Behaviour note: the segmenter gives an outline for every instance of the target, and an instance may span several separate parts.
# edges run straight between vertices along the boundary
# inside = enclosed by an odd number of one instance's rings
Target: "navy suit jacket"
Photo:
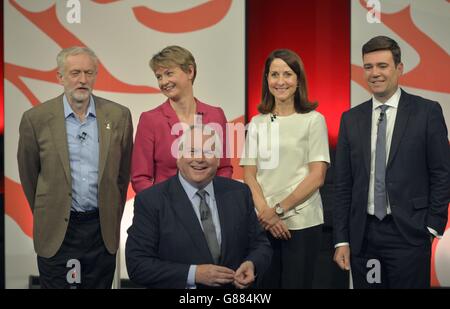
[[[128,231],[128,238],[126,244],[126,260],[129,277],[134,282],[140,285],[151,288],[186,288],[189,268],[191,264],[214,264],[213,260],[201,227],[189,199],[176,175],[163,182],[143,191],[136,196],[134,207],[134,216],[132,225]],[[257,220],[250,191],[247,185],[230,179],[216,176],[213,180],[214,191],[218,210],[222,236],[220,265],[236,270],[244,261],[249,260],[255,264],[255,273],[261,274],[269,265],[272,254],[272,249],[264,231]]]
[[[421,97],[409,94],[402,90],[395,122],[390,151],[386,169],[386,188],[394,221],[400,232],[411,245],[420,245],[429,240],[428,226],[440,234],[444,232],[447,220],[448,205],[450,197],[450,153],[446,126],[441,107],[438,103]],[[354,255],[360,251],[364,236],[367,214],[371,151],[372,99],[342,114],[336,154],[335,180],[334,231],[334,243],[349,242]]]

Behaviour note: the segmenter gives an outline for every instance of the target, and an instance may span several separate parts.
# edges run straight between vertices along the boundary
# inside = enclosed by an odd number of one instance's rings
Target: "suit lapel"
[[[110,121],[108,112],[104,109],[104,105],[101,99],[94,96],[98,129],[99,139],[99,170],[98,183],[101,183],[102,178],[106,163],[109,150],[111,134],[115,124]]]
[[[399,147],[400,142],[403,135],[405,131],[410,114],[410,110],[411,110],[408,98],[408,94],[402,90],[401,93],[393,132],[391,146],[388,160],[387,169],[392,162]]]
[[[165,103],[163,103],[161,107],[163,115],[165,116],[170,128],[171,128],[177,123],[179,123],[179,120],[177,115],[173,108],[171,107],[170,102],[168,99]],[[182,135],[180,134],[183,132],[178,132],[181,133],[176,136]]]
[[[170,204],[179,220],[183,226],[185,231],[191,236],[192,241],[199,251],[202,256],[206,256],[212,261],[213,259],[209,250],[204,234],[197,217],[192,207],[191,203],[178,178],[178,174],[169,181],[171,182],[169,192],[170,190],[170,196],[171,202]]]
[[[362,148],[363,153],[364,157],[364,165],[369,176],[370,174],[371,147],[371,140],[372,118],[372,108],[373,104],[372,100],[363,103],[364,105],[360,111],[361,115],[357,118],[359,119],[358,126]]]
[[[65,121],[64,112],[63,99],[63,95],[59,96],[61,97],[56,98],[54,102],[50,103],[55,105],[54,108],[51,108],[52,112],[49,116],[48,123],[55,147],[59,155],[63,169],[65,173],[68,185],[71,185],[71,175],[69,158],[67,136]]]

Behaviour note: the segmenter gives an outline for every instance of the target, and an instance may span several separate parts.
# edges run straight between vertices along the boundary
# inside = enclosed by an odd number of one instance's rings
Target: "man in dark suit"
[[[438,103],[405,92],[398,87],[398,80],[403,71],[400,48],[394,40],[384,36],[371,38],[362,48],[365,77],[373,97],[369,100],[343,114],[341,121],[336,155],[335,186],[334,237],[336,249],[334,260],[343,269],[351,269],[355,288],[381,287],[386,288],[426,288],[430,286],[430,267],[432,238],[442,236],[447,220],[447,211],[450,194],[450,153],[446,126],[441,107]]]
[[[133,225],[129,228],[126,246],[126,262],[130,279],[140,285],[151,288],[182,288],[229,287],[246,288],[252,284],[256,275],[264,272],[270,262],[272,250],[263,230],[259,224],[254,209],[250,190],[245,184],[226,178],[215,176],[218,167],[221,141],[209,126],[197,126],[187,130],[180,139],[180,155],[176,154],[179,173],[165,181],[143,191],[137,195],[135,200]]]
[[[41,288],[63,288],[70,287],[93,288],[111,288],[116,262],[115,255],[119,245],[120,224],[128,188],[133,131],[130,110],[118,104],[92,95],[92,90],[97,76],[98,60],[93,51],[85,47],[70,47],[62,50],[57,57],[58,71],[58,80],[64,87],[64,94],[32,108],[24,113],[20,125],[20,134],[17,157],[21,183],[34,216],[34,245],[37,256]]]

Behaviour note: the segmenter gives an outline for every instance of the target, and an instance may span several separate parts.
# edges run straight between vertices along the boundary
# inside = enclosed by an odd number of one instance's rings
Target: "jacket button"
[[[64,218],[64,221],[67,222],[68,222],[68,218]]]
[[[72,196],[72,192],[68,193],[69,196],[71,197]]]

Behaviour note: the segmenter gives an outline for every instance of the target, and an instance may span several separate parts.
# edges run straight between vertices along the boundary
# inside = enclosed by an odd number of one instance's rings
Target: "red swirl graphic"
[[[137,7],[133,8],[133,11],[137,20],[142,24],[149,28],[162,32],[169,33],[183,33],[195,31],[210,27],[221,21],[228,12],[231,6],[232,0],[213,0],[181,12],[167,13],[158,12],[147,7]]]
[[[442,68],[450,68],[450,57],[447,52],[426,34],[417,27],[411,16],[411,7],[407,6],[401,11],[394,13],[381,13],[381,21],[416,50],[420,57],[420,61],[418,65],[409,72],[404,74],[400,80],[401,85],[409,87],[444,93],[450,93],[450,70]],[[363,78],[364,74],[362,67],[353,64],[351,69],[352,79],[367,90],[369,90]],[[364,0],[360,0],[360,4],[369,11]]]
[[[41,12],[30,12],[19,6],[16,1],[10,0],[10,4],[15,8],[42,31],[48,35],[54,42],[63,48],[71,46],[87,46],[85,44],[65,28],[59,21],[56,14],[56,5],[51,6],[49,9]],[[56,68],[50,71],[44,71],[32,69],[8,63],[5,63],[5,78],[16,86],[28,99],[32,105],[37,105],[39,101],[29,88],[25,84],[21,78],[26,77],[53,83],[57,83],[56,76]],[[123,82],[114,77],[105,67],[100,60],[99,65],[99,76],[97,80],[95,90],[119,93],[158,93],[159,89],[152,87],[131,85]]]

